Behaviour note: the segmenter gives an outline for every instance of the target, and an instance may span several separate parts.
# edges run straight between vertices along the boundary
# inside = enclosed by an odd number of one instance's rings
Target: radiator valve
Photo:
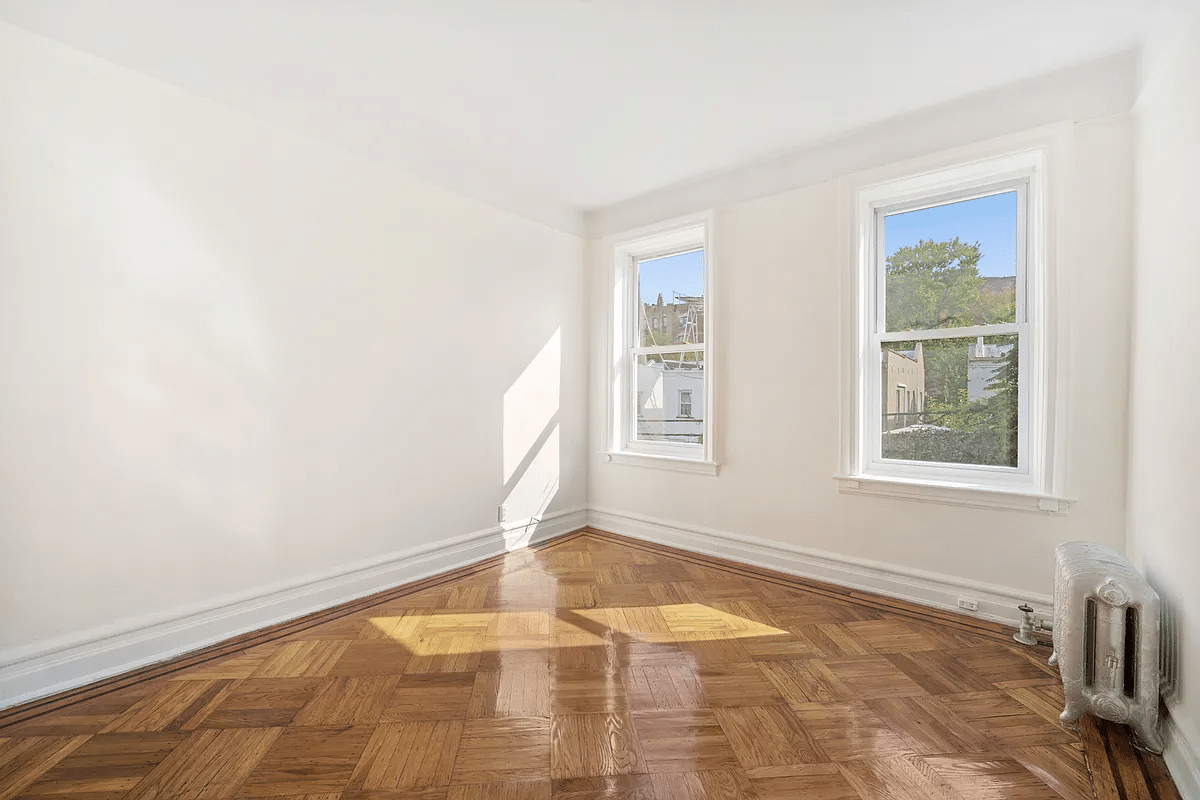
[[[1015,641],[1027,645],[1035,645],[1039,642],[1034,635],[1035,628],[1033,618],[1033,608],[1027,604],[1023,604],[1017,607],[1023,613],[1024,617],[1019,626],[1018,632],[1013,637]]]

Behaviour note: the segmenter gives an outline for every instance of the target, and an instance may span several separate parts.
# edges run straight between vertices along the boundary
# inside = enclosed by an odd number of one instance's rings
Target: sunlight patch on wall
[[[505,501],[509,520],[504,532],[506,548],[510,550],[526,546],[535,531],[536,525],[544,515],[559,488],[560,468],[560,441],[559,426],[555,425],[549,435],[510,491]]]
[[[506,392],[503,399],[503,483],[508,484],[559,410],[561,361],[561,329],[555,331],[540,351]]]
[[[503,401],[503,503],[506,510],[503,534],[506,548],[511,551],[527,545],[558,490],[560,478],[560,433],[558,421],[561,367],[561,329],[557,329],[505,394]]]

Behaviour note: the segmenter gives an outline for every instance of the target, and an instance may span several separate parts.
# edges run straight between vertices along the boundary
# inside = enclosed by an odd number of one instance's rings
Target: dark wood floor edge
[[[415,581],[388,588],[369,595],[232,637],[210,645],[86,684],[12,706],[0,709],[0,734],[6,728],[39,716],[125,689],[139,682],[158,678],[294,634],[345,615],[466,577],[501,564],[509,554],[503,553]],[[529,545],[529,550],[539,551],[554,548],[587,534],[587,527],[582,527]]]
[[[893,613],[920,621],[951,625],[970,633],[1016,646],[1011,639],[1016,627],[996,622],[849,587],[794,575],[722,557],[709,555],[611,532],[589,526],[583,531],[592,536],[653,553],[659,553],[703,566],[709,566],[743,576],[803,590],[834,599]],[[1019,651],[1049,657],[1048,647],[1021,647]]]
[[[1130,729],[1126,726],[1087,715],[1080,721],[1078,728],[1096,800],[1181,800],[1181,796],[1166,767],[1165,761],[1161,755],[1138,749],[1134,745]]]

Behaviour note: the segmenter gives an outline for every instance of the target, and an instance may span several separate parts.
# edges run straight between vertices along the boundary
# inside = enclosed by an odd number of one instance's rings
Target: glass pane
[[[1018,335],[884,343],[881,348],[882,430],[882,458],[889,459],[1014,467],[1018,466]]]
[[[1016,275],[1018,236],[1016,190],[884,217],[886,331],[933,329],[1011,322],[1016,320]]]
[[[640,300],[639,345],[645,347],[702,343],[704,332],[704,250],[695,251],[640,261],[638,265],[639,295]]]
[[[703,444],[704,422],[704,365],[702,352],[675,353],[639,355],[637,363],[636,390],[636,439],[643,441],[675,442],[695,444]]]

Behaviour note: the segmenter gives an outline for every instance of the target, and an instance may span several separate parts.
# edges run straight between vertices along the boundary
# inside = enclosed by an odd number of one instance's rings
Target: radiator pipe
[[[1023,618],[1021,622],[1017,633],[1013,635],[1013,639],[1021,644],[1030,645],[1035,645],[1039,643],[1034,634],[1033,608],[1027,604],[1023,604],[1017,607],[1023,614]]]

